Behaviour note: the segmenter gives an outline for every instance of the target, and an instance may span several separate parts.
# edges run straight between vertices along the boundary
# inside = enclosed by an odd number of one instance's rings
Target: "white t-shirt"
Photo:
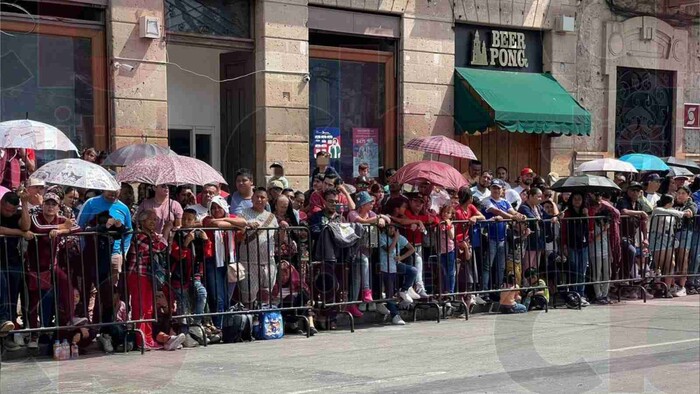
[[[197,213],[197,221],[201,222],[208,214],[208,209],[202,205],[200,204],[196,204],[194,205],[190,205],[185,208],[186,209],[191,209],[196,211]]]
[[[489,198],[490,198],[491,194],[490,190],[487,188],[483,193],[479,191],[478,186],[475,186],[471,188],[472,195],[475,202],[481,203]]]

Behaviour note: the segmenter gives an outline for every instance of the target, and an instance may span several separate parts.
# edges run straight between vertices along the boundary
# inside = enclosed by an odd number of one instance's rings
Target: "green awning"
[[[568,135],[590,135],[591,125],[590,113],[584,108],[549,74],[484,70],[469,68],[455,68],[455,129],[457,133],[485,131],[488,127],[495,127],[512,132],[539,133],[554,133]]]

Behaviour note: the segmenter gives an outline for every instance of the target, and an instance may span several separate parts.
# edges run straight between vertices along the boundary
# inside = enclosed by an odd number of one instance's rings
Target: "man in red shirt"
[[[424,210],[425,204],[425,200],[423,195],[415,193],[409,195],[409,209],[406,210],[403,217],[393,217],[391,218],[403,226],[403,228],[401,232],[414,247],[416,251],[414,254],[414,266],[419,271],[415,282],[416,292],[423,298],[427,298],[428,294],[425,290],[423,280],[423,268],[422,249],[423,237],[427,232],[426,226],[436,225],[439,221],[437,217],[429,213],[420,213]]]

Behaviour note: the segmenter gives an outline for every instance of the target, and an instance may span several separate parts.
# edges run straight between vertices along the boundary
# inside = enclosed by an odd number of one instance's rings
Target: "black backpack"
[[[225,343],[249,342],[254,340],[253,333],[253,322],[254,316],[251,314],[238,313],[240,314],[235,314],[225,315],[222,324],[222,341]],[[234,306],[229,309],[229,312],[239,312],[242,310],[238,307]]]

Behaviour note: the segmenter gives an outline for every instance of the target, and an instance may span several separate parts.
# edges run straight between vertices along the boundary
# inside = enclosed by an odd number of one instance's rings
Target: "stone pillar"
[[[430,2],[426,1],[408,1],[402,21],[402,36],[400,52],[399,97],[401,104],[399,111],[399,130],[403,130],[403,134],[399,133],[399,143],[403,145],[412,138],[434,135],[444,135],[454,139],[453,113],[454,109],[454,92],[453,85],[455,38],[452,26],[452,12],[449,1]],[[404,149],[402,164],[426,158],[423,153]]]
[[[309,163],[309,85],[304,76],[308,71],[308,9],[306,0],[288,0],[284,2],[273,0],[260,0],[255,2],[255,29],[256,51],[255,55],[256,85],[256,157],[259,164],[256,168],[256,183],[264,186],[264,178],[272,162],[279,161],[283,163],[290,186],[295,189],[305,190],[308,185]]]
[[[160,39],[139,38],[139,18],[144,15],[158,17],[164,27],[163,0],[114,0],[110,2],[107,27],[109,55],[114,59],[110,64],[108,75],[110,86],[111,112],[110,110],[111,134],[110,149],[115,149],[122,146],[145,141],[167,146],[167,97],[166,52],[164,28]],[[131,71],[124,67],[117,69],[111,66],[114,61],[134,67]]]

